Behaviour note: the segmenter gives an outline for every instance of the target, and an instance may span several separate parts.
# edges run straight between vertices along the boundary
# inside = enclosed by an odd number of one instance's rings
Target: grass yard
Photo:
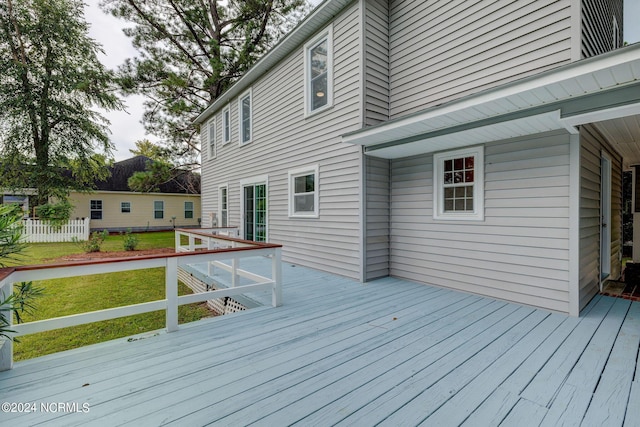
[[[37,282],[36,285],[44,288],[45,295],[35,301],[37,309],[33,314],[23,316],[26,322],[121,306],[157,300],[165,298],[164,269],[157,268],[144,270],[86,276]],[[22,360],[96,343],[164,328],[165,324],[165,311],[158,311],[123,318],[56,330],[20,337],[14,348],[14,360]],[[54,262],[59,257],[82,253],[80,247],[73,243],[30,244],[17,264],[38,264]],[[174,247],[174,232],[159,232],[138,234],[140,242],[138,249],[142,250],[159,248]],[[203,303],[180,306],[179,317],[180,324],[211,316],[211,313]],[[109,236],[102,247],[102,251],[123,251],[122,236]],[[188,287],[179,282],[179,295],[193,293]]]

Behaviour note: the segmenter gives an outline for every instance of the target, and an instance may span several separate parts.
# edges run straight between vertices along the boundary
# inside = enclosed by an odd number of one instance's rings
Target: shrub
[[[129,229],[124,233],[120,232],[123,238],[123,244],[125,251],[134,251],[136,248],[139,242],[137,235],[133,234],[132,235],[131,229]]]
[[[79,244],[83,251],[87,253],[100,252],[101,246],[104,241],[108,235],[108,230],[104,230],[100,232],[95,231],[91,233],[87,241],[81,241],[74,237],[73,241],[78,244]]]
[[[68,222],[74,206],[66,200],[64,200],[57,203],[49,203],[42,205],[36,207],[36,212],[39,218],[48,221],[53,227],[60,227]]]

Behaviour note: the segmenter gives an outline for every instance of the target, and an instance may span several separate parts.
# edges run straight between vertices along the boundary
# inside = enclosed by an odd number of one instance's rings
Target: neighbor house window
[[[332,106],[332,26],[305,46],[305,109],[306,115]]]
[[[184,218],[187,219],[192,219],[194,215],[194,205],[192,201],[188,201],[184,202]]]
[[[162,201],[154,201],[154,218],[157,219],[163,219],[164,217],[164,202]]]
[[[318,217],[318,165],[313,167],[289,171],[289,216],[296,217]]]
[[[208,158],[213,160],[216,156],[216,139],[215,130],[216,132],[215,123],[215,117],[208,121],[207,128]]]
[[[220,222],[219,227],[228,227],[228,186],[219,186],[219,212]]]
[[[250,90],[239,98],[238,110],[239,108],[239,125],[240,143],[242,144],[249,143],[252,138],[252,95]]]
[[[231,132],[230,113],[230,109],[228,105],[223,111],[222,114],[222,122],[223,134],[222,143],[225,144],[229,142],[231,138]]]
[[[91,200],[90,203],[90,218],[94,220],[99,220],[103,219],[103,207],[102,200]]]
[[[121,213],[130,213],[131,211],[131,203],[129,202],[121,202]]]
[[[484,220],[484,151],[482,146],[435,154],[434,159],[434,206],[433,215],[435,219]]]

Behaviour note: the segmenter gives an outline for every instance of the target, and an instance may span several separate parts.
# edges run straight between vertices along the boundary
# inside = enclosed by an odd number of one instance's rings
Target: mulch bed
[[[74,254],[56,258],[48,259],[45,261],[50,262],[58,262],[73,261],[92,260],[114,258],[131,257],[144,256],[148,255],[163,254],[175,253],[175,248],[155,248],[155,249],[128,251],[112,251],[102,252],[84,253]]]

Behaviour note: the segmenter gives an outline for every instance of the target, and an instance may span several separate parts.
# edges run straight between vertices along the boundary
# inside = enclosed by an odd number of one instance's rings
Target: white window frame
[[[240,236],[245,236],[245,209],[244,190],[245,186],[260,185],[264,184],[267,196],[266,209],[267,215],[265,219],[266,231],[266,236],[265,241],[269,243],[269,199],[269,179],[268,175],[261,175],[240,180],[240,190],[239,194],[240,198],[240,226],[239,230]]]
[[[288,201],[288,209],[289,217],[296,218],[319,218],[319,168],[317,164],[309,167],[300,168],[288,171],[288,192],[289,196]],[[294,182],[295,178],[310,175],[314,175],[314,212],[295,212],[295,204],[294,200],[296,195]]]
[[[216,122],[215,116],[208,121],[207,121],[206,125],[207,145],[208,159],[211,160],[215,159],[217,155],[216,142]]]
[[[127,201],[122,201],[121,204],[121,213],[131,213],[132,207],[132,206],[131,202]],[[127,204],[128,206],[128,211],[124,211],[124,204]]]
[[[231,140],[231,114],[230,107],[228,104],[222,111],[221,116],[222,114],[222,145],[228,144]]]
[[[224,208],[223,210],[222,189],[226,190],[226,204],[227,222],[226,226],[229,226],[229,189],[228,184],[218,185],[218,219],[219,217],[218,226],[220,227],[224,227],[223,222],[223,215]]]
[[[304,46],[304,91],[305,117],[311,116],[326,110],[333,106],[333,25],[330,25]],[[326,40],[327,44],[327,94],[327,104],[316,109],[312,109],[311,82],[311,76],[310,53],[312,49]]]
[[[448,151],[434,154],[433,157],[434,184],[433,189],[433,218],[437,220],[461,220],[484,221],[484,146],[477,146],[467,148]],[[444,162],[451,159],[474,156],[474,176],[473,191],[474,211],[444,212]]]
[[[153,208],[154,220],[163,220],[164,218],[165,207],[164,206],[164,201],[162,200],[154,200],[153,203]],[[161,218],[157,218],[156,216],[156,212],[162,212],[162,216]],[[161,203],[162,205],[161,209],[156,209],[156,203]]]
[[[194,219],[195,215],[195,203],[192,201],[184,201],[184,219]],[[187,204],[190,203],[191,205],[191,210],[187,209]],[[187,212],[191,212],[191,217],[187,217]]]
[[[238,99],[238,117],[239,125],[238,123],[239,135],[239,145],[243,145],[251,143],[253,139],[253,110],[252,89],[250,89],[243,93]],[[244,121],[242,105],[243,100],[249,97],[249,105],[250,109],[249,114],[249,137],[245,142],[243,131],[243,121]]]
[[[91,199],[90,202],[90,219],[93,220],[103,220],[104,218],[104,203],[102,199]],[[99,212],[100,216],[100,218],[93,218],[93,213],[95,212]],[[96,202],[96,206],[98,206],[98,201],[99,203],[99,208],[93,208],[94,202]]]

